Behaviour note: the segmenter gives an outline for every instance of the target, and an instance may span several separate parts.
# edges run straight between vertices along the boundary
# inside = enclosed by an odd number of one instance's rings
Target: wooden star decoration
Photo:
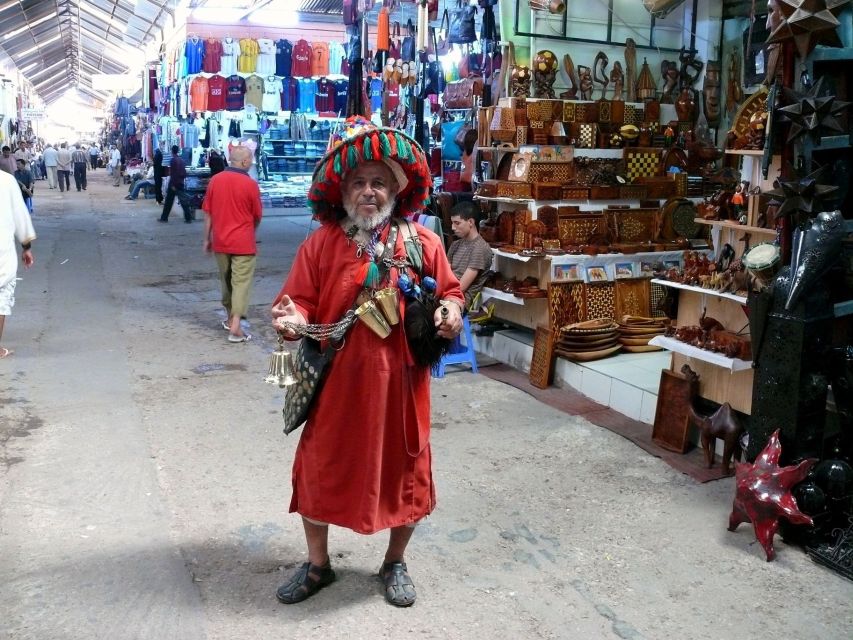
[[[805,59],[817,44],[835,47],[843,47],[842,42],[837,32],[839,24],[838,15],[851,0],[776,0],[779,10],[786,18],[771,33],[767,40],[768,44],[792,39],[801,59]]]
[[[819,184],[818,181],[824,171],[823,167],[804,176],[800,176],[792,180],[776,180],[777,187],[764,193],[783,202],[776,213],[777,218],[788,214],[801,212],[807,215],[811,215],[815,209],[815,205],[820,202],[829,194],[837,190],[837,186],[833,185]]]
[[[773,546],[773,538],[778,528],[780,518],[785,518],[793,524],[813,524],[812,518],[801,512],[791,492],[791,488],[803,480],[812,466],[818,461],[814,458],[805,460],[795,466],[779,467],[778,462],[781,452],[778,429],[771,436],[766,446],[753,463],[736,463],[736,492],[729,521],[728,531],[734,531],[740,523],[749,522],[753,524],[756,537],[763,548],[768,562],[775,558],[775,550]]]
[[[792,122],[787,140],[788,144],[808,133],[815,145],[820,145],[822,135],[833,132],[844,134],[844,130],[837,119],[841,112],[850,106],[849,102],[836,100],[834,96],[819,96],[823,83],[822,77],[807,92],[800,93],[788,88],[782,87],[784,99],[789,105],[775,110],[782,121]]]

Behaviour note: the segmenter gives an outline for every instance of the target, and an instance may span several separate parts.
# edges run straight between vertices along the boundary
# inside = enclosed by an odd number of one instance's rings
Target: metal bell
[[[291,352],[279,347],[279,349],[271,353],[270,357],[268,374],[264,379],[265,383],[275,384],[282,388],[296,383],[293,365],[293,356]]]

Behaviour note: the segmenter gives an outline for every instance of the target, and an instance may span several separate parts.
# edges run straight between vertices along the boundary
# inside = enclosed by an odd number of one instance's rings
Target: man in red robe
[[[367,534],[390,528],[389,544],[379,574],[385,585],[385,598],[395,606],[410,606],[417,597],[403,557],[415,525],[435,508],[435,490],[431,474],[430,425],[430,370],[415,363],[402,319],[384,339],[363,322],[356,322],[348,331],[313,402],[297,448],[292,475],[293,494],[289,511],[302,515],[309,558],[277,591],[277,598],[286,605],[302,601],[336,579],[328,555],[328,524]],[[287,279],[273,306],[274,327],[290,340],[311,334],[308,326],[337,323],[351,309],[380,289],[396,287],[400,274],[420,283],[428,275],[436,281],[435,294],[442,301],[432,318],[438,337],[455,338],[462,329],[461,308],[464,298],[444,252],[442,240],[427,229],[404,219],[422,210],[431,182],[427,160],[418,144],[400,131],[376,127],[362,117],[349,118],[315,171],[309,195],[315,217],[323,223],[300,248]],[[405,319],[406,303],[401,294],[398,312]]]

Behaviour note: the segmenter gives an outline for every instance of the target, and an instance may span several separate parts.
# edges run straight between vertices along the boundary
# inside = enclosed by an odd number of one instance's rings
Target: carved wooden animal
[[[744,427],[740,424],[729,403],[724,403],[712,414],[707,416],[697,413],[692,403],[688,407],[688,418],[691,423],[697,426],[701,434],[701,441],[706,463],[708,468],[713,467],[716,438],[724,440],[724,449],[722,459],[722,472],[728,476],[732,471],[731,460],[740,461],[741,455],[740,436]]]

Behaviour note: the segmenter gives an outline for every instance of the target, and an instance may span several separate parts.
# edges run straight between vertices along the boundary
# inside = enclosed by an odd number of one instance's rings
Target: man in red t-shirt
[[[258,185],[247,173],[253,162],[251,149],[239,146],[232,149],[230,156],[230,166],[210,179],[202,206],[205,216],[204,250],[215,254],[220,276],[222,303],[228,316],[222,326],[229,331],[228,341],[232,343],[248,342],[252,335],[243,332],[240,321],[247,313],[256,261],[256,248],[255,231],[262,217],[262,207]]]

